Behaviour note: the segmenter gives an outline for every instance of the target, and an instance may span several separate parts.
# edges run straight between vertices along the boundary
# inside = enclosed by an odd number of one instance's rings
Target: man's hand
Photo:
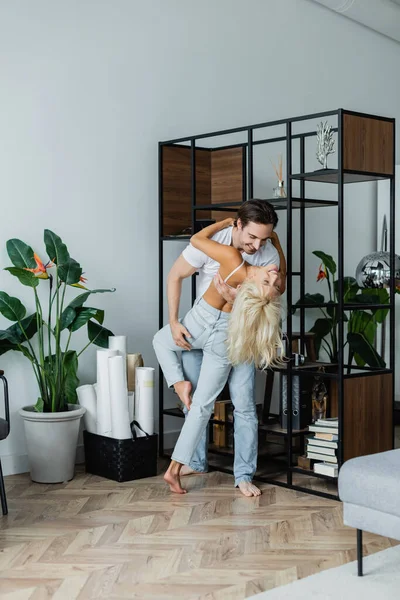
[[[186,338],[190,338],[191,336],[187,329],[178,321],[173,321],[170,325],[172,336],[175,343],[184,350],[191,350],[191,346]]]
[[[220,294],[227,303],[233,305],[237,295],[237,289],[234,289],[225,283],[218,272],[214,277],[214,285],[219,294]]]

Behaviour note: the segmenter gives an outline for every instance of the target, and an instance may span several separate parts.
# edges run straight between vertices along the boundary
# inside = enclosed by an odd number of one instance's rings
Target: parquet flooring
[[[161,476],[122,484],[85,474],[80,467],[74,480],[68,483],[50,486],[31,483],[28,474],[9,476],[6,480],[9,515],[0,519],[0,597],[4,600],[30,600],[142,599],[239,600],[319,571],[356,559],[356,540],[354,531],[343,526],[341,503],[270,485],[262,485],[263,493],[259,498],[247,499],[234,489],[232,476],[216,472],[184,479],[190,493],[184,496],[171,495]],[[390,539],[364,533],[364,553],[372,553],[396,544]]]

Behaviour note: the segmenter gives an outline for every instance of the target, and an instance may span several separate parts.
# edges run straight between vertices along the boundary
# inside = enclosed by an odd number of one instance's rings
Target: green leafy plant
[[[40,396],[34,408],[39,412],[59,412],[67,409],[67,403],[76,403],[77,399],[76,389],[79,383],[77,372],[79,356],[92,344],[106,348],[112,332],[103,327],[104,311],[96,308],[83,306],[92,294],[115,291],[115,289],[104,289],[90,290],[85,287],[86,280],[82,275],[82,269],[79,263],[70,256],[67,247],[55,233],[47,229],[44,232],[44,241],[49,260],[45,265],[32,248],[19,239],[12,239],[7,242],[7,252],[13,266],[5,268],[25,286],[32,288],[34,294],[35,312],[26,317],[27,310],[18,298],[9,296],[6,292],[0,291],[0,313],[14,324],[4,330],[0,330],[0,355],[10,350],[19,351],[31,362],[40,392]],[[71,334],[86,325],[89,341],[79,352],[70,348]],[[38,286],[46,282],[48,286],[48,295],[47,318],[44,318],[42,305],[38,293]],[[68,287],[85,290],[65,306],[66,291]]]
[[[360,309],[347,311],[343,318],[347,325],[347,340],[344,345],[348,347],[348,365],[352,364],[353,360],[360,366],[385,367],[385,362],[373,346],[378,324],[382,324],[388,313],[388,309],[369,309],[367,304],[385,304],[389,302],[389,295],[387,289],[368,289],[360,288],[354,277],[344,277],[343,284],[343,299],[344,303],[360,304]],[[314,251],[313,254],[322,260],[316,281],[326,281],[328,287],[329,299],[325,300],[322,294],[307,294],[296,303],[304,303],[317,305],[327,303],[326,308],[319,308],[323,316],[317,319],[310,331],[315,334],[316,351],[318,356],[322,345],[328,356],[330,361],[335,364],[338,360],[338,335],[339,313],[337,305],[338,301],[338,281],[335,277],[337,268],[333,257],[321,251]]]

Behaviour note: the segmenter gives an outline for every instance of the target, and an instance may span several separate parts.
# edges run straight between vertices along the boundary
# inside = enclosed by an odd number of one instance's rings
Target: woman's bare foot
[[[185,465],[183,465],[180,472],[180,476],[186,476],[194,474],[196,475],[199,474],[204,474],[207,472],[201,471],[197,471],[193,469],[189,466]]]
[[[238,484],[238,486],[243,495],[247,497],[260,496],[261,494],[261,490],[251,483],[252,482],[243,481]]]
[[[192,384],[188,381],[182,381],[174,384],[175,391],[181,400],[188,410],[190,410],[191,400],[191,396]]]
[[[180,483],[180,470],[181,464],[174,461],[172,461],[167,471],[164,476],[164,479],[168,484],[172,492],[180,494],[185,494],[188,492],[184,489],[183,489]]]

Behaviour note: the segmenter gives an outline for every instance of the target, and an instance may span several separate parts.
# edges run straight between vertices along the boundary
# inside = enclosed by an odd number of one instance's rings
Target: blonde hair
[[[254,362],[260,369],[265,369],[270,366],[277,365],[282,363],[283,348],[280,324],[281,311],[279,298],[272,299],[263,293],[254,282],[245,281],[239,289],[232,310],[228,328],[228,338],[227,342],[229,359],[233,365]]]

